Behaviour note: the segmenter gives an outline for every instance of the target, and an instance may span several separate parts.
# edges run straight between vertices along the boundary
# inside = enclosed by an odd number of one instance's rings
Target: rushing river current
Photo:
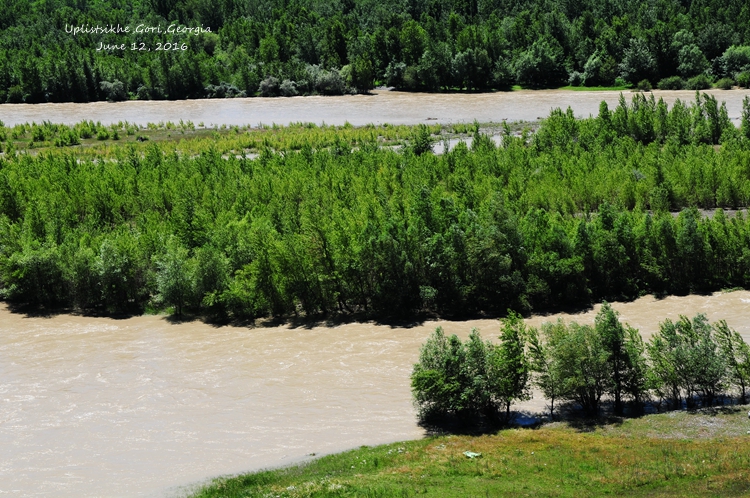
[[[500,326],[495,319],[454,322],[426,322],[402,328],[361,322],[332,326],[216,327],[199,322],[174,324],[160,316],[142,316],[122,320],[65,315],[30,317],[0,308],[0,496],[160,496],[178,494],[187,486],[215,475],[283,465],[318,455],[354,447],[422,437],[410,399],[409,376],[421,344],[438,325],[465,338],[473,326],[479,328],[485,338],[496,338]],[[614,303],[622,318],[649,337],[662,319],[705,312],[712,321],[724,319],[750,340],[750,292],[740,291],[709,296],[669,297],[660,301],[648,296],[630,303]],[[596,309],[579,315],[533,316],[528,322],[535,325],[560,318],[592,324]],[[522,408],[536,412],[544,408],[544,400],[533,400]]]
[[[47,121],[70,124],[86,120],[100,121],[104,124],[122,121],[140,124],[187,120],[208,125],[229,125],[288,124],[294,122],[307,122],[343,125],[346,121],[356,126],[372,123],[406,124],[471,122],[476,119],[481,122],[518,121],[534,121],[548,116],[551,109],[571,107],[577,117],[585,117],[598,114],[600,101],[604,100],[612,107],[616,106],[621,92],[617,91],[592,92],[555,90],[522,91],[476,94],[425,94],[378,90],[371,95],[328,97],[324,96],[279,98],[212,99],[171,101],[143,101],[46,104],[0,104],[0,119],[7,125]],[[743,98],[750,94],[750,90],[709,90],[718,100],[726,102],[729,115],[733,121],[739,122]],[[694,101],[694,91],[657,91],[653,93],[657,99],[661,96],[670,107],[675,100]],[[633,93],[626,91],[622,94],[629,102]]]

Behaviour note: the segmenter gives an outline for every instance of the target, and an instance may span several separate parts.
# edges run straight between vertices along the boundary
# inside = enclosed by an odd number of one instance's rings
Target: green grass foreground
[[[460,496],[632,496],[747,496],[750,492],[750,452],[747,448],[749,423],[746,414],[747,406],[728,409],[709,409],[696,412],[674,412],[618,421],[600,426],[570,422],[550,424],[539,429],[512,429],[481,436],[444,436],[358,449],[324,457],[302,465],[226,478],[218,478],[195,493],[193,497],[362,497],[425,496],[437,497]],[[464,455],[465,450],[480,453],[480,458],[470,459]]]

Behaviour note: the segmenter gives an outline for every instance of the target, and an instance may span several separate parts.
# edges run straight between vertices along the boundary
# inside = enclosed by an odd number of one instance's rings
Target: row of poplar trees
[[[692,319],[682,316],[675,322],[668,319],[659,324],[659,330],[646,344],[636,329],[620,322],[616,311],[605,301],[596,317],[594,326],[563,322],[545,323],[540,330],[525,325],[521,317],[511,312],[508,318],[502,320],[500,343],[484,342],[475,328],[464,343],[455,335],[447,337],[439,327],[422,347],[419,361],[414,367],[411,379],[414,399],[421,419],[427,421],[453,416],[466,423],[482,420],[510,422],[512,404],[530,399],[533,387],[549,402],[550,418],[561,401],[574,403],[590,416],[601,415],[603,402],[611,400],[613,414],[622,415],[628,406],[631,414],[642,413],[647,403],[677,409],[682,407],[709,406],[736,398],[745,404],[750,380],[750,348],[740,335],[723,321],[711,324],[705,315],[699,314]]]

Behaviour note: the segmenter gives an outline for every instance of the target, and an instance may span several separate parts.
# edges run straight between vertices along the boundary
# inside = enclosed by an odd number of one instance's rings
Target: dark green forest
[[[441,156],[430,152],[431,128],[414,126],[403,148],[383,147],[377,139],[393,127],[323,129],[310,125],[291,130],[289,142],[257,138],[259,131],[233,132],[239,147],[257,146],[258,157],[223,153],[211,145],[196,153],[186,153],[171,142],[148,141],[114,146],[109,153],[85,154],[77,133],[118,133],[89,123],[68,127],[49,124],[0,128],[6,151],[0,162],[0,287],[3,299],[14,304],[119,313],[166,307],[219,319],[362,312],[378,316],[407,315],[423,309],[450,316],[582,306],[603,299],[631,299],[647,293],[682,294],[750,286],[750,219],[742,212],[723,212],[750,205],[750,99],[746,99],[740,129],[730,122],[725,108],[709,95],[697,95],[696,102],[671,107],[640,94],[610,110],[604,102],[597,117],[576,121],[571,111],[554,110],[535,133],[512,134],[506,126],[500,147],[476,128],[470,148],[463,142]],[[17,153],[12,138],[30,135],[58,146]]]
[[[0,0],[0,102],[49,102],[139,99],[169,99],[365,92],[379,84],[410,90],[437,91],[508,89],[512,87],[619,86],[641,83],[641,87],[704,89],[713,83],[723,88],[750,85],[750,5],[740,0],[661,0],[639,1],[613,0],[428,0],[335,0],[324,2],[308,0]],[[166,29],[173,23],[192,28],[210,28],[211,33],[134,33],[138,25]],[[71,28],[119,25],[131,27],[131,33],[101,34],[65,32]],[[124,49],[97,51],[98,44],[125,45]]]

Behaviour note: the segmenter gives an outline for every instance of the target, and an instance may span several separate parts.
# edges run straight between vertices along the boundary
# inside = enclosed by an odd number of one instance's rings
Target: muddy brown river
[[[600,102],[606,100],[612,109],[617,104],[621,91],[601,91],[531,90],[477,94],[427,94],[377,90],[371,95],[328,97],[322,96],[279,98],[211,99],[174,101],[131,101],[115,103],[101,102],[82,104],[71,103],[55,104],[0,104],[0,119],[7,125],[47,121],[70,124],[86,120],[100,121],[104,124],[123,121],[144,125],[148,123],[188,121],[205,124],[228,125],[288,124],[294,122],[306,122],[342,125],[347,121],[356,126],[372,123],[406,124],[471,122],[476,119],[481,122],[518,121],[534,121],[547,116],[551,109],[559,107],[565,109],[570,106],[578,117],[597,116]],[[730,118],[737,123],[740,119],[743,98],[750,94],[750,90],[708,90],[720,101],[726,101]],[[653,91],[656,98],[662,97],[670,106],[678,98],[684,101],[694,101],[694,91]],[[624,91],[625,98],[630,101],[633,92]]]
[[[427,322],[411,327],[396,328],[370,323],[355,323],[329,327],[216,327],[198,322],[172,324],[162,316],[144,316],[121,320],[62,315],[45,318],[12,313],[0,307],[0,496],[164,496],[184,493],[190,485],[216,475],[288,464],[319,454],[423,436],[410,401],[409,375],[422,343],[438,325],[465,338],[473,326],[481,330],[485,338],[495,338],[499,331],[498,321]],[[621,317],[649,337],[664,318],[705,311],[712,321],[724,319],[750,340],[750,291],[739,291],[709,296],[669,297],[660,301],[650,297],[614,305]],[[598,307],[584,314],[533,317],[527,321],[535,325],[561,317],[591,324]],[[543,408],[544,400],[533,400],[522,408],[533,411]]]

